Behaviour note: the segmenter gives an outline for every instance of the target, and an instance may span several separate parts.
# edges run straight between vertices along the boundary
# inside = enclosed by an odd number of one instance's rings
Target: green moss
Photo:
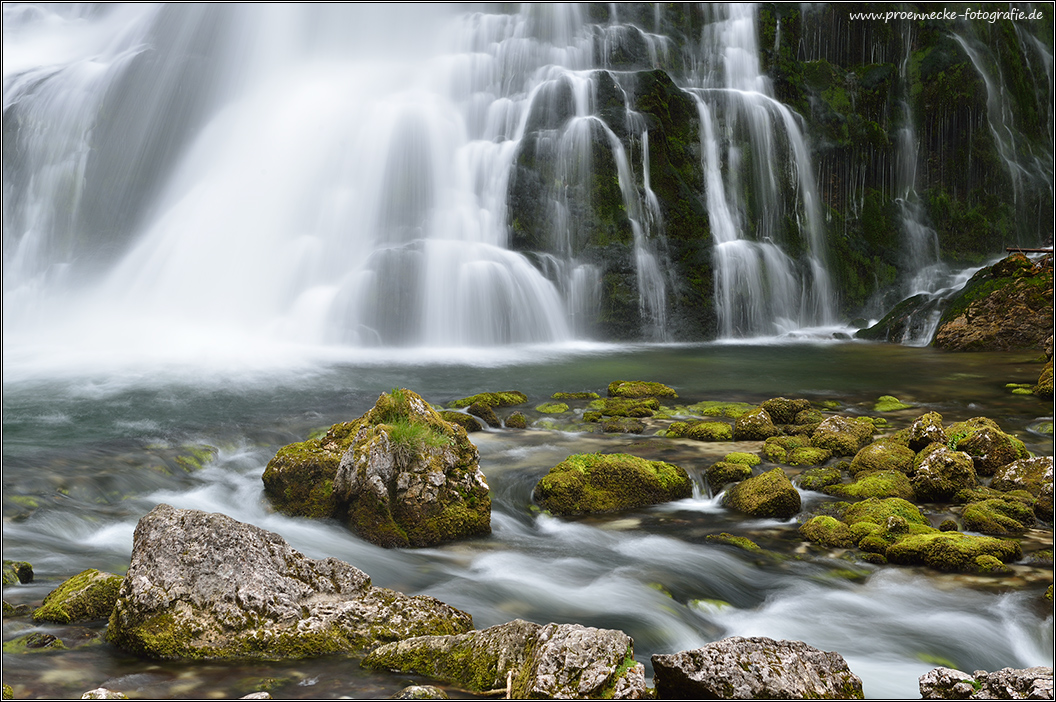
[[[758,518],[788,518],[800,510],[801,502],[799,494],[779,467],[758,476],[753,477],[736,484],[724,494],[724,504],[732,508]]]
[[[750,539],[746,537],[735,536],[724,532],[720,534],[710,534],[705,537],[707,541],[711,541],[733,546],[752,553],[762,553],[763,549]]]
[[[823,491],[828,494],[840,497],[859,499],[876,498],[880,499],[894,497],[908,500],[913,498],[913,489],[907,476],[899,471],[880,471],[861,474],[854,483],[843,485],[833,485],[826,487]]]
[[[719,461],[708,467],[706,471],[706,477],[713,491],[716,491],[723,486],[730,483],[737,482],[750,478],[752,475],[752,471],[750,467],[744,464]]]
[[[635,399],[642,398],[677,398],[678,396],[674,389],[661,383],[646,381],[614,381],[608,385],[608,397],[631,398]]]
[[[904,403],[893,396],[885,395],[880,397],[874,405],[874,410],[881,412],[888,412],[911,408],[913,405]]]
[[[799,533],[807,540],[827,547],[848,548],[854,545],[849,527],[844,523],[830,516],[820,515],[814,517],[799,528]]]
[[[768,460],[772,462],[785,463],[789,452],[795,449],[809,446],[809,439],[802,436],[773,436],[766,439],[763,447],[763,451]]]
[[[1028,528],[1034,525],[1035,520],[1032,508],[1015,500],[988,499],[980,502],[975,502],[967,505],[962,514],[962,519],[965,529],[991,535],[1014,535],[1023,533]]]
[[[887,549],[886,556],[893,563],[926,565],[940,570],[960,572],[974,572],[978,568],[976,560],[979,556],[987,555],[1003,562],[1015,561],[1023,555],[1019,542],[983,536],[973,536],[955,532],[939,532],[941,533],[912,535],[899,540]]]
[[[786,459],[787,464],[794,466],[807,465],[812,466],[822,464],[832,456],[830,450],[812,447],[799,447],[791,450]]]
[[[904,499],[892,497],[884,499],[872,498],[847,506],[842,515],[844,521],[851,525],[861,522],[867,522],[875,524],[884,524],[890,516],[900,517],[908,522],[923,525],[929,524],[927,518],[922,515],[916,506]]]
[[[838,483],[841,479],[841,472],[839,468],[834,466],[819,466],[807,470],[797,476],[796,481],[803,489],[817,491],[821,491],[824,487]]]
[[[602,416],[634,417],[638,418],[651,417],[660,407],[659,401],[654,398],[640,399],[610,398],[602,398],[589,403],[589,408],[597,412]]]
[[[567,404],[560,402],[546,402],[536,406],[534,410],[546,414],[558,414],[566,412],[570,409]]]
[[[46,652],[60,651],[68,649],[64,643],[54,635],[42,632],[33,632],[16,638],[3,644],[2,649],[5,654],[22,654],[41,651]]]
[[[34,611],[33,618],[38,621],[48,621],[66,624],[75,621],[108,618],[114,607],[123,578],[119,576],[101,572],[95,569],[88,569],[64,581],[60,586],[45,597],[41,607]]]
[[[506,428],[522,429],[526,429],[528,425],[527,419],[523,413],[519,412],[514,412],[506,418],[504,424]]]
[[[884,440],[880,440],[862,448],[855,456],[850,465],[850,469],[853,474],[878,471],[897,471],[908,474],[912,471],[915,454],[912,450],[896,442]]]
[[[4,587],[18,583],[26,584],[32,582],[34,577],[33,568],[30,563],[23,561],[18,561],[4,560],[2,569],[3,575],[2,583]]]
[[[175,456],[175,463],[188,472],[194,472],[202,469],[205,464],[215,458],[219,451],[215,447],[202,445],[196,446],[192,445],[181,448],[187,453]]]
[[[599,395],[595,392],[555,392],[551,397],[551,399],[558,400],[590,400],[599,399]]]
[[[678,466],[658,461],[650,461],[626,454],[578,454],[570,457],[553,468],[537,484],[533,493],[536,501],[544,508],[556,514],[567,515],[621,510],[688,497],[692,494],[692,484],[684,469]]]
[[[704,401],[686,406],[679,406],[673,409],[673,413],[715,417],[725,417],[735,419],[756,406],[747,403],[737,402]]]
[[[2,699],[14,699],[14,693],[13,688],[9,685],[3,682],[2,689]]]
[[[733,432],[732,428],[729,424],[722,422],[710,422],[705,421],[692,423],[687,427],[682,435],[687,438],[699,441],[731,441],[733,437]]]
[[[739,463],[750,467],[761,464],[761,459],[758,455],[742,452],[730,452],[722,460],[728,463]]]
[[[461,426],[468,432],[478,432],[482,430],[482,426],[477,419],[467,413],[445,410],[438,413],[444,421]]]
[[[490,392],[480,393],[453,401],[447,404],[452,408],[459,409],[465,408],[476,403],[480,403],[492,407],[499,407],[519,405],[527,402],[527,395],[518,391],[504,391],[500,392]]]

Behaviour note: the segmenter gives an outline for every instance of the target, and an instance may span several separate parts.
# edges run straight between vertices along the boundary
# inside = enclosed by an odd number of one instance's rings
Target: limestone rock
[[[671,654],[653,656],[654,682],[658,697],[672,699],[863,699],[862,682],[849,668],[842,656],[834,652],[825,652],[798,641],[779,641],[763,637],[734,637],[715,642],[698,649]]]
[[[811,436],[811,446],[828,449],[836,456],[854,456],[870,442],[875,429],[874,425],[869,420],[836,416],[824,419]]]
[[[909,429],[908,447],[915,451],[919,451],[933,443],[946,444],[948,439],[942,424],[942,415],[936,412],[929,412],[917,418]]]
[[[1044,666],[1023,669],[1005,668],[991,673],[976,671],[971,675],[962,671],[943,667],[932,670],[919,677],[919,688],[922,699],[1053,699],[1053,668]]]
[[[770,437],[778,435],[779,431],[767,410],[761,407],[745,413],[736,419],[734,426],[734,439],[738,441],[759,440],[765,440]]]
[[[1051,254],[1033,262],[1021,253],[1013,254],[990,268],[979,271],[950,302],[940,321],[934,343],[940,349],[967,351],[1031,349],[1042,349],[1052,332],[1053,310],[1053,259]]]
[[[295,550],[278,535],[219,514],[177,509],[163,503],[142,518],[135,531],[131,563],[109,622],[107,641],[129,652],[157,659],[200,658],[291,658],[366,650],[381,643],[419,635],[460,633],[471,628],[471,616],[427,596],[410,597],[394,591],[371,586],[369,575],[335,558],[312,560]]]
[[[592,628],[574,624],[550,624],[543,626],[521,620],[515,620],[506,624],[455,636],[425,636],[385,645],[371,652],[363,661],[364,666],[419,674],[461,686],[476,692],[506,688],[508,680],[512,698],[640,699],[646,692],[644,666],[633,661],[633,640],[621,631]]]
[[[730,488],[724,495],[724,505],[758,518],[775,518],[784,519],[793,516],[801,509],[801,499],[799,493],[779,467],[770,471],[743,481]]]
[[[686,498],[692,495],[692,483],[686,471],[679,466],[659,461],[650,461],[626,454],[580,454],[571,456],[553,468],[537,484],[533,493],[534,498],[543,508],[555,513],[566,515],[622,510]]]
[[[109,618],[115,604],[123,577],[93,569],[88,569],[68,579],[44,598],[42,606],[33,612],[33,620],[54,622],[66,624],[75,621]]]
[[[970,456],[960,451],[952,451],[945,447],[940,447],[927,454],[916,470],[911,482],[917,499],[921,501],[937,501],[950,500],[959,490],[975,487],[977,478],[973,462]]]

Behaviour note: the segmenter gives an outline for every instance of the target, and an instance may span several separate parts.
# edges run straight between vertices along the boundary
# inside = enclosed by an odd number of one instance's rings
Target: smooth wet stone
[[[730,637],[694,650],[665,655],[660,654],[652,656],[655,689],[660,699],[864,699],[862,683],[838,653],[822,651],[799,641],[774,640],[766,637]]]

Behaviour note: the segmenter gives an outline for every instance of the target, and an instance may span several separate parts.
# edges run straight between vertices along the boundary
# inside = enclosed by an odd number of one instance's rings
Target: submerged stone
[[[462,633],[472,627],[471,616],[427,596],[410,597],[394,591],[371,586],[369,575],[335,558],[312,560],[295,550],[278,535],[220,514],[177,509],[163,503],[142,518],[136,528],[130,568],[123,582],[106,633],[107,641],[131,653],[157,659],[250,658],[294,658],[366,650],[388,641],[421,635]]]
[[[911,408],[913,405],[901,402],[897,397],[887,395],[879,397],[877,401],[874,405],[874,411],[883,412],[888,412]]]
[[[732,637],[708,644],[701,648],[668,655],[657,654],[652,657],[655,687],[659,699],[864,699],[862,683],[838,653],[822,651],[799,641],[783,641],[760,637]]]
[[[88,569],[68,579],[44,598],[42,606],[33,612],[33,620],[54,622],[65,624],[76,621],[108,618],[113,610],[123,578],[114,574],[102,572],[95,569]]]
[[[686,471],[679,466],[659,461],[649,461],[629,454],[580,454],[571,456],[553,468],[535,486],[533,497],[542,507],[556,514],[569,515],[622,510],[685,498],[692,495],[692,483]]]

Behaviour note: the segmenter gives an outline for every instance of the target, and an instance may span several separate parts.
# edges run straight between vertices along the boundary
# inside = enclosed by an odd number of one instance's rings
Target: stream
[[[875,566],[803,542],[796,530],[806,514],[829,496],[803,491],[804,511],[793,520],[751,520],[724,508],[702,480],[703,469],[732,450],[760,451],[760,442],[704,443],[653,437],[665,420],[649,420],[643,436],[586,433],[575,412],[551,417],[531,410],[557,391],[604,390],[613,379],[652,379],[675,387],[682,405],[704,400],[757,402],[780,395],[836,403],[843,414],[869,414],[878,395],[893,394],[914,408],[884,414],[893,430],[934,409],[948,422],[984,414],[1018,436],[1037,455],[1053,455],[1051,406],[1032,396],[1011,394],[1005,383],[1035,383],[1040,367],[1033,355],[1021,353],[952,354],[930,349],[845,341],[785,340],[750,343],[631,345],[579,344],[393,351],[293,347],[219,356],[208,352],[146,356],[136,351],[93,354],[89,347],[42,350],[30,344],[5,344],[3,400],[3,558],[32,562],[35,582],[4,589],[6,602],[36,604],[63,580],[89,567],[119,573],[127,571],[136,521],[158,503],[222,513],[276,532],[311,558],[335,556],[369,573],[375,585],[436,597],[471,614],[478,629],[517,619],[623,629],[634,638],[636,656],[652,675],[650,655],[687,649],[733,635],[794,639],[844,655],[870,698],[918,698],[917,677],[940,664],[969,671],[1053,664],[1053,614],[1043,595],[1053,570],[1028,564],[1030,553],[1052,546],[1051,525],[1023,536],[1025,558],[1009,577],[944,574],[919,567]],[[489,430],[471,434],[493,494],[492,535],[429,549],[386,550],[367,543],[336,523],[286,517],[269,510],[259,478],[279,446],[306,438],[311,431],[360,416],[385,390],[407,386],[435,405],[481,391],[515,389],[527,393],[530,430]],[[101,641],[105,621],[73,626],[35,625],[26,617],[4,619],[4,642],[36,629],[57,635],[70,650],[3,655],[3,676],[18,698],[74,697],[101,685],[137,697],[233,698],[264,688],[281,698],[386,697],[419,678],[360,669],[357,657],[333,656],[301,661],[162,663],[134,658]],[[573,519],[555,519],[532,506],[533,484],[568,454],[623,451],[684,466],[698,485],[693,498],[645,509]],[[765,550],[754,554],[706,538],[723,532],[750,537]],[[948,512],[927,513],[936,525]]]

